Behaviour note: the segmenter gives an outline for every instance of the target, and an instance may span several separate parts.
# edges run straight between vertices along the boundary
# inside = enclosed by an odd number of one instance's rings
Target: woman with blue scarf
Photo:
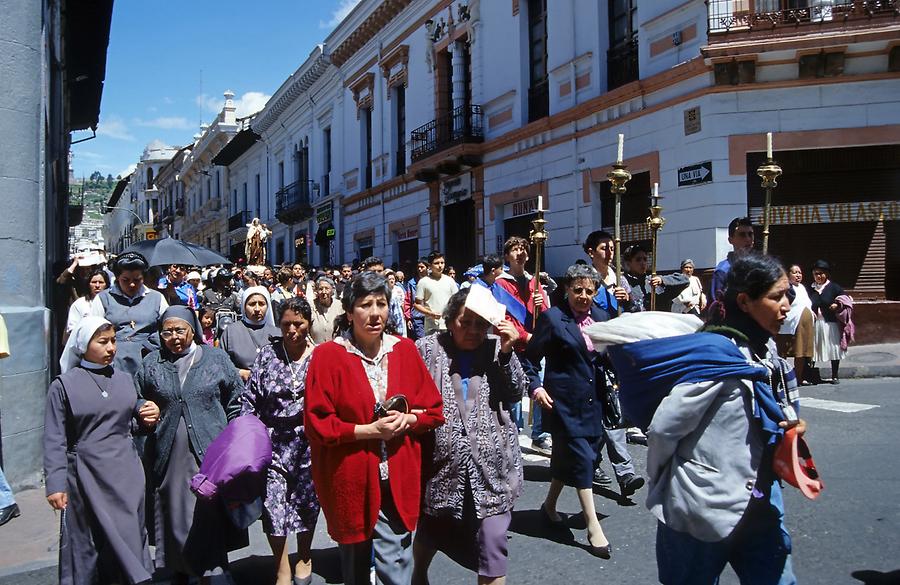
[[[789,391],[796,386],[792,370],[777,356],[772,338],[778,332],[790,307],[786,294],[790,284],[781,265],[771,257],[753,254],[735,260],[727,277],[724,300],[710,307],[711,320],[700,333],[609,348],[612,360],[619,370],[624,395],[638,377],[642,379],[641,396],[651,396],[657,390],[666,395],[649,415],[647,472],[651,478],[647,506],[658,519],[657,554],[660,581],[666,585],[718,583],[720,574],[729,563],[743,584],[787,584],[796,582],[790,562],[791,541],[783,522],[784,510],[780,484],[772,467],[772,455],[786,428],[796,426],[798,435],[805,431],[805,423],[797,418]]]

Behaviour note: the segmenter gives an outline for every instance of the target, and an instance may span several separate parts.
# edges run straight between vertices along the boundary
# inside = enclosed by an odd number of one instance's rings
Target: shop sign
[[[642,241],[651,239],[651,232],[646,222],[640,222],[642,223],[625,224],[621,225],[620,230],[621,240],[624,242],[631,242]],[[601,228],[611,234],[614,234],[614,227],[610,226]]]
[[[900,221],[900,201],[881,201],[879,202],[861,202],[827,203],[801,205],[775,206],[771,207],[770,225],[799,225],[829,223],[892,221]],[[750,211],[750,216],[757,225],[764,225],[763,207],[752,207]]]
[[[397,241],[403,241],[418,238],[419,234],[419,230],[418,226],[413,226],[415,227],[410,227],[401,229],[396,231],[396,237]]]
[[[458,202],[469,197],[471,192],[470,188],[471,174],[467,174],[447,180],[442,183],[441,192],[441,202],[445,205]]]
[[[517,201],[511,204],[511,212],[509,218],[513,218],[533,214],[537,212],[538,198],[534,196],[534,198]]]
[[[334,239],[336,234],[336,229],[333,227],[327,228],[325,233],[327,238],[330,239]]]
[[[333,203],[329,203],[318,208],[317,207],[316,216],[317,223],[321,225],[333,220]]]
[[[158,237],[158,232],[150,230],[146,232],[146,240],[156,240]]]

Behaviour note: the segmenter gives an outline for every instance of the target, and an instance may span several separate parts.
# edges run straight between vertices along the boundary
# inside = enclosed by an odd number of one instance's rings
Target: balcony
[[[312,181],[301,180],[290,184],[276,192],[276,216],[283,224],[293,224],[311,218],[314,211],[310,201],[310,193]]]
[[[228,231],[231,236],[233,231],[236,235],[240,235],[241,231],[246,231],[247,227],[246,227],[252,220],[251,213],[248,211],[239,211],[228,218]]]
[[[470,143],[482,143],[484,139],[484,133],[482,109],[480,105],[466,105],[455,108],[445,115],[422,126],[411,133],[411,158],[413,163],[426,159],[432,155],[456,145]]]
[[[748,36],[755,38],[802,35],[812,32],[841,29],[868,28],[895,23],[900,19],[900,5],[894,0],[717,0],[708,0],[708,19],[710,43],[731,41]]]
[[[638,38],[635,36],[630,39],[616,46],[609,49],[607,55],[608,91],[618,88],[639,78],[638,59]]]

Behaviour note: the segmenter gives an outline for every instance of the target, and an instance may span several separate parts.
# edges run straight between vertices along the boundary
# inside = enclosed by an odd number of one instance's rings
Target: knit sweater
[[[311,446],[313,480],[331,537],[340,544],[351,544],[371,538],[381,505],[379,470],[381,440],[355,440],[355,426],[374,422],[375,399],[361,359],[336,342],[330,341],[314,349],[308,372],[306,390],[305,430]],[[444,423],[441,397],[413,342],[405,338],[399,340],[388,355],[388,398],[400,394],[406,396],[410,409],[426,411],[417,415],[417,422],[410,432],[387,442],[387,448],[390,489],[399,515],[407,530],[413,531],[418,521],[421,491],[421,435]]]

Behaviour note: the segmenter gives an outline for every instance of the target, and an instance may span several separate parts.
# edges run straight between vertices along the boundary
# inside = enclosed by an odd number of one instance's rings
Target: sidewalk
[[[900,343],[881,344],[864,346],[851,346],[848,351],[848,357],[840,362],[840,375],[841,379],[860,378],[889,377],[900,377]],[[831,378],[830,364],[818,364],[824,377]]]

